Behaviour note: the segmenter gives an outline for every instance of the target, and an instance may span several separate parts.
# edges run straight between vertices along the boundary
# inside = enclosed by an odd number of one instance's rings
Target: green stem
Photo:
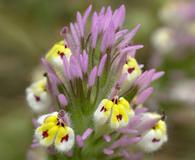
[[[96,92],[94,101],[93,105],[96,103],[98,95],[99,95],[99,76],[97,79]]]

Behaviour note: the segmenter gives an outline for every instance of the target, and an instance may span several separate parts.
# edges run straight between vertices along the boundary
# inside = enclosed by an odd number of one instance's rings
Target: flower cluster
[[[62,29],[61,34],[65,40],[55,43],[54,45],[41,60],[45,73],[40,81],[33,83],[26,91],[28,105],[38,114],[42,114],[37,120],[33,119],[35,130],[34,138],[32,146],[42,146],[47,148],[48,155],[63,159],[67,157],[74,159],[124,159],[134,159],[140,156],[140,151],[145,152],[151,152],[155,151],[161,147],[163,143],[167,141],[167,129],[164,115],[150,112],[144,107],[144,103],[153,92],[153,88],[150,86],[152,82],[162,76],[164,72],[158,72],[154,69],[143,71],[143,65],[138,63],[135,57],[137,50],[143,47],[142,45],[133,45],[132,39],[141,25],[138,25],[130,31],[123,28],[125,16],[125,7],[123,5],[114,11],[110,7],[102,8],[100,12],[95,12],[92,14],[91,25],[88,20],[92,7],[90,5],[83,15],[78,12],[76,17],[76,21],[67,26]]]

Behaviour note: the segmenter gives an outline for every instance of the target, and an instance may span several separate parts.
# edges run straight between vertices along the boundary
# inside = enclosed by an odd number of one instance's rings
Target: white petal
[[[63,61],[61,57],[59,56],[57,57],[51,59],[53,60],[50,60],[50,62],[55,68],[56,66],[56,69],[62,68],[61,69],[63,68]]]
[[[28,104],[34,112],[39,113],[44,111],[50,107],[51,103],[51,98],[47,92],[43,92],[39,95],[40,101],[38,101],[35,99],[35,95],[29,87],[26,92],[27,93],[26,98]]]

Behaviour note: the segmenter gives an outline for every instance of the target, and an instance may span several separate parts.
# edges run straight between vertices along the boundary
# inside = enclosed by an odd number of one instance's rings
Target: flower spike
[[[165,117],[154,113],[150,113],[148,108],[145,107],[145,102],[153,92],[153,87],[150,86],[152,82],[162,76],[165,72],[158,72],[154,69],[145,71],[143,67],[136,59],[136,54],[143,45],[135,44],[132,40],[141,25],[137,25],[131,32],[123,27],[126,12],[124,4],[114,11],[110,6],[104,7],[99,11],[93,12],[89,18],[93,6],[90,5],[83,14],[78,11],[76,15],[76,20],[65,26],[61,31],[64,40],[56,43],[41,60],[44,70],[45,76],[42,80],[35,82],[26,90],[27,100],[31,108],[38,114],[41,112],[48,113],[43,115],[38,118],[34,117],[33,122],[35,129],[35,140],[32,145],[33,147],[40,146],[47,151],[49,159],[78,159],[82,156],[82,159],[118,159],[139,159],[141,154],[136,154],[136,151],[141,150],[145,152],[152,152],[160,148],[167,140],[167,128],[164,119]]]

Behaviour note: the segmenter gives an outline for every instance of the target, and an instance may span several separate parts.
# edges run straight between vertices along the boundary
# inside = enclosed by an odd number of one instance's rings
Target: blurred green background
[[[59,32],[62,27],[75,19],[75,14],[77,10],[83,12],[91,2],[93,5],[93,9],[98,10],[104,5],[106,6],[110,5],[115,8],[122,4],[126,4],[127,14],[125,26],[131,30],[138,22],[142,25],[135,39],[135,43],[144,44],[144,48],[138,52],[138,58],[146,67],[156,66],[160,70],[166,70],[166,75],[154,85],[156,90],[152,99],[149,104],[152,106],[160,105],[160,110],[164,110],[168,114],[169,141],[161,150],[148,156],[146,159],[153,160],[195,160],[195,104],[186,102],[187,100],[181,101],[174,97],[173,87],[178,88],[176,84],[180,80],[180,87],[186,83],[186,79],[194,82],[195,70],[195,46],[184,47],[181,53],[177,55],[178,51],[177,48],[168,54],[158,54],[151,42],[151,38],[154,31],[164,25],[159,16],[159,12],[168,1],[164,0],[97,0],[95,1],[85,0],[5,0],[0,0],[0,105],[0,120],[1,124],[0,139],[0,160],[21,160],[26,159],[26,153],[32,140],[33,128],[31,122],[32,114],[25,101],[25,88],[30,84],[32,70],[39,64],[40,59],[52,45],[55,42],[61,39]],[[160,59],[162,61],[156,65],[152,63]],[[183,93],[188,97],[184,91],[177,91]]]

